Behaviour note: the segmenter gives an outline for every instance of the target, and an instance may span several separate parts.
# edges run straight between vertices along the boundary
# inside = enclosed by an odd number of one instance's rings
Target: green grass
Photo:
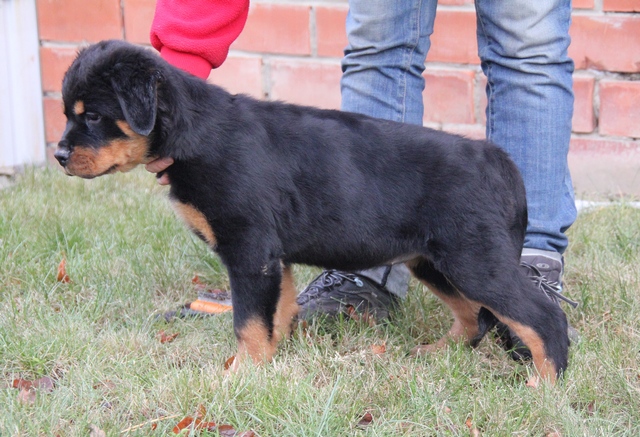
[[[581,332],[582,341],[571,348],[569,369],[559,385],[532,390],[524,385],[531,368],[514,363],[487,337],[475,351],[456,343],[443,351],[419,360],[406,356],[413,345],[438,339],[448,328],[452,317],[432,295],[415,282],[406,303],[390,324],[371,327],[353,322],[317,323],[281,346],[273,363],[226,376],[222,365],[235,351],[230,314],[203,319],[182,319],[166,325],[154,316],[193,299],[196,292],[191,280],[196,273],[213,287],[229,287],[220,261],[182,227],[171,211],[163,188],[156,185],[153,177],[144,171],[87,181],[67,177],[52,169],[28,170],[13,187],[0,191],[0,436],[87,436],[91,423],[113,436],[128,428],[171,414],[179,417],[160,421],[154,432],[149,424],[123,435],[166,435],[183,416],[194,414],[200,404],[207,410],[205,419],[232,425],[239,431],[252,429],[260,436],[468,436],[467,419],[486,436],[541,436],[556,430],[564,436],[640,436],[640,210],[619,205],[582,214],[570,232],[571,245],[566,257],[566,289],[569,296],[582,302],[578,310],[569,311],[570,322]],[[52,393],[38,393],[34,404],[21,403],[10,382],[15,378],[32,379],[54,375],[58,381]],[[318,271],[297,265],[296,274],[300,289]],[[56,281],[57,265],[66,257],[70,283]],[[162,329],[180,334],[174,342],[161,344],[155,336]],[[373,414],[373,423],[361,430],[356,424],[365,412]],[[386,343],[387,352],[375,355],[370,346]]]

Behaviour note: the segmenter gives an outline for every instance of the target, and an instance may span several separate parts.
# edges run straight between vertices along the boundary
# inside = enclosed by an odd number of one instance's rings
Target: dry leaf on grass
[[[53,391],[54,385],[55,384],[53,379],[47,376],[40,378],[33,381],[25,380],[20,378],[14,379],[12,384],[13,388],[30,390],[33,389],[38,389],[43,390],[49,392]]]
[[[227,424],[219,425],[212,421],[206,422],[202,419],[206,414],[206,409],[201,403],[197,409],[195,418],[188,416],[181,420],[173,429],[174,434],[179,434],[183,430],[189,428],[193,429],[195,431],[200,431],[217,432],[220,437],[255,437],[255,433],[252,430],[239,433],[235,430],[233,426]]]
[[[230,425],[219,425],[217,429],[221,437],[235,437],[237,434],[236,430]]]
[[[221,437],[255,437],[255,433],[251,430],[238,433],[233,426],[227,424],[219,425],[212,421],[206,422],[198,418],[194,418],[187,416],[172,429],[175,434],[179,434],[182,430],[190,428],[196,431],[201,431],[216,432]]]
[[[476,429],[473,425],[472,417],[468,417],[466,421],[465,422],[465,426],[469,429],[470,433],[470,437],[480,437],[481,435],[480,431],[477,427]]]
[[[381,355],[385,353],[386,353],[386,343],[382,343],[381,345],[372,345],[371,348],[372,352],[377,355]]]
[[[58,282],[66,283],[70,282],[70,279],[66,272],[66,260],[67,259],[63,258],[58,266],[57,279]]]
[[[172,431],[176,434],[178,434],[184,429],[188,427],[192,424],[194,420],[191,416],[187,416],[175,425]]]
[[[366,412],[359,421],[357,425],[358,427],[363,428],[369,426],[373,421],[373,417],[370,412]]]
[[[179,334],[180,333],[175,333],[169,334],[164,331],[164,330],[160,330],[156,336],[160,342],[161,343],[163,344],[171,342],[175,340]]]
[[[18,401],[24,404],[30,405],[34,403],[36,399],[36,390],[39,390],[48,393],[53,391],[55,383],[53,379],[47,376],[31,381],[19,378],[13,380],[12,387],[20,390],[18,397]]]
[[[236,357],[233,355],[224,362],[224,370],[229,370],[233,365]]]
[[[205,422],[198,418],[195,419],[189,416],[188,416],[183,419],[173,428],[173,433],[178,434],[184,429],[192,427],[195,431],[201,431],[206,430],[212,432],[217,428],[215,422]]]

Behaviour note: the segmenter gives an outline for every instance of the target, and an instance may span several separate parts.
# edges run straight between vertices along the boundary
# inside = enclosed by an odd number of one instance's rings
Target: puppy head
[[[64,76],[62,95],[67,124],[62,138],[54,155],[67,174],[87,178],[91,178],[119,171],[125,172],[151,160],[150,141],[156,121],[157,105],[157,88],[161,77],[160,66],[156,56],[144,49],[119,41],[106,41],[91,46],[81,51]]]

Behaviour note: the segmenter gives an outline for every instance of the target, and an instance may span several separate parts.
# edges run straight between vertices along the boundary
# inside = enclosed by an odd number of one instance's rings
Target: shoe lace
[[[364,285],[363,281],[355,274],[343,272],[336,270],[326,270],[314,280],[312,282],[305,291],[305,294],[310,298],[319,296],[324,290],[341,285],[346,281],[352,282],[360,288]]]
[[[528,277],[533,281],[536,286],[546,294],[548,298],[559,304],[558,300],[562,300],[570,305],[574,308],[578,307],[578,303],[564,296],[561,292],[562,288],[558,281],[550,281],[547,277],[542,274],[538,268],[531,264],[523,261],[521,261],[520,265],[528,269]]]

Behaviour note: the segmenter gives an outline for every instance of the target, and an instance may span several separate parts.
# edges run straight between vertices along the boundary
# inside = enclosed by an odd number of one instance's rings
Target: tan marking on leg
[[[548,380],[553,384],[556,380],[556,366],[552,359],[548,357],[545,351],[543,340],[531,327],[524,325],[509,318],[501,316],[493,311],[497,318],[515,332],[517,336],[521,339],[531,352],[534,364],[541,377]]]
[[[239,330],[238,347],[238,352],[231,368],[232,371],[237,370],[239,366],[250,357],[254,364],[258,364],[271,361],[275,351],[275,346],[269,337],[269,332],[262,321],[255,319],[251,319],[245,323],[243,327]]]
[[[203,213],[201,212],[193,206],[188,204],[176,201],[172,201],[172,206],[177,214],[187,225],[191,230],[199,233],[211,247],[216,246],[217,242],[213,231]]]
[[[73,107],[73,110],[76,115],[80,115],[84,113],[85,111],[84,102],[79,100],[80,101],[76,101]]]
[[[418,278],[421,282],[450,308],[454,317],[454,321],[451,327],[447,333],[435,343],[426,345],[418,345],[412,349],[411,354],[415,356],[423,355],[445,347],[451,341],[458,341],[463,340],[468,344],[478,333],[478,316],[481,306],[479,303],[469,300],[462,295],[454,296],[441,292],[432,284]],[[411,261],[406,264],[411,268]]]
[[[296,299],[297,293],[291,267],[282,265],[282,278],[280,290],[280,294],[274,319],[274,328],[273,341],[274,347],[280,340],[290,337],[293,321],[298,313],[299,309]]]
[[[150,162],[153,158],[148,156],[149,146],[149,141],[147,137],[135,133],[125,121],[115,121],[119,128],[126,134],[128,138],[115,140],[101,147],[75,146],[65,170],[70,174],[82,177],[93,177],[118,171],[123,172],[130,171],[138,165]]]

